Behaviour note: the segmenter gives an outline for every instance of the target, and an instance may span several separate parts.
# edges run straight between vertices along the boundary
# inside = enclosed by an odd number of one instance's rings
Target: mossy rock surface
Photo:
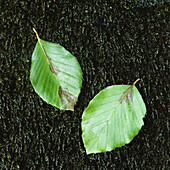
[[[168,121],[168,47],[169,32],[168,34],[169,6],[168,1],[141,1],[138,3],[131,1],[111,2],[99,0],[92,2],[87,1],[84,3],[68,1],[53,0],[46,2],[39,0],[27,1],[7,0],[0,2],[0,169],[101,169],[168,169],[168,136],[169,132]],[[146,76],[137,86],[143,98],[147,108],[147,114],[144,120],[144,125],[139,133],[130,144],[116,149],[110,152],[86,155],[81,136],[81,117],[90,100],[101,90],[110,85],[119,84],[132,84],[137,78]],[[79,62],[83,73],[83,83],[81,93],[78,101],[75,107],[75,112],[67,111],[61,111],[44,102],[34,91],[29,78],[30,76],[31,57],[37,40],[32,30],[33,26],[36,29],[42,39],[53,42],[58,43],[63,46],[75,56]]]

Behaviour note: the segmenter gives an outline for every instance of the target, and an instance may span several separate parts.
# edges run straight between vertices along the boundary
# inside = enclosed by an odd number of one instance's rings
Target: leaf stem
[[[126,92],[124,96],[122,98],[120,102],[121,104],[123,100],[127,95],[133,87],[134,85],[135,87],[135,85],[140,79],[139,77],[130,87]]]
[[[141,79],[139,78],[133,83],[132,87]]]
[[[38,34],[36,30],[35,29],[34,27],[33,30],[35,33],[37,37],[39,43],[41,47],[45,54],[46,56],[46,53],[40,41],[39,35]]]
[[[33,30],[34,31],[36,35],[38,40],[40,40],[39,36],[36,30],[35,29],[34,27]]]
[[[35,33],[37,37],[39,43],[46,57],[50,64],[51,66],[51,63],[50,62],[47,54],[41,43],[39,36],[36,30],[35,29],[34,27],[33,30]]]
[[[45,55],[45,56],[47,59],[50,65],[50,67],[52,70],[52,72],[56,73],[56,72],[47,54],[44,48],[45,47],[43,47],[38,34],[36,30],[35,29],[34,27],[33,30],[35,33],[37,37],[39,43]]]

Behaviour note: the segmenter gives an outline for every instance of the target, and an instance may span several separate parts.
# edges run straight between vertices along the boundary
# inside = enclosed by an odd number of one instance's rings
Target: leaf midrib
[[[109,119],[108,119],[105,121],[103,122],[106,122],[103,127],[101,131],[97,136],[95,140],[91,146],[90,150],[92,148],[94,144],[99,138],[99,137],[104,129],[107,124],[108,126],[108,123],[113,115],[114,114],[121,103],[119,102],[115,108],[113,112],[110,116]],[[107,132],[108,132],[108,128],[107,127]],[[107,136],[108,138],[108,135]],[[108,134],[108,133],[107,133],[107,134]]]

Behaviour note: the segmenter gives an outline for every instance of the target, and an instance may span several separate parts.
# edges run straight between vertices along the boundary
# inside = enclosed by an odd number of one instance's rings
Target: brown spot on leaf
[[[57,65],[51,63],[50,66],[50,68],[51,72],[55,74],[56,76],[59,72],[59,70]]]
[[[64,107],[64,110],[70,110],[74,111],[74,106],[77,100],[77,97],[73,96],[75,95],[70,94],[67,88],[62,88],[60,85],[59,90],[59,94],[61,101],[61,105],[65,106]]]
[[[130,102],[132,103],[133,101],[133,97],[134,93],[132,88],[134,87],[132,86],[136,86],[135,85],[140,79],[139,77],[127,90],[123,92],[123,94],[119,100],[121,104],[123,101]]]
[[[50,68],[51,72],[56,74],[56,76],[59,72],[59,69],[57,65],[53,63],[52,59],[48,56],[47,55],[48,59],[48,60],[50,64]]]
[[[51,58],[47,55],[46,51],[42,45],[38,35],[36,31],[35,31],[39,42],[42,49],[48,61],[49,61],[50,67],[51,72],[56,74],[56,76],[59,72],[58,66],[55,64],[54,63]]]
[[[128,89],[124,91],[122,96],[121,96],[119,100],[120,102],[121,103],[125,101],[127,102],[131,102],[132,104],[133,100],[133,97],[134,93],[132,88],[128,88]]]

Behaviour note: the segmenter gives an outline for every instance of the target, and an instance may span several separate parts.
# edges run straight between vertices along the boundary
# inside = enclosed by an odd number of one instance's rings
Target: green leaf
[[[94,153],[109,151],[113,150],[114,148],[122,146],[128,143],[133,139],[135,135],[137,135],[141,128],[144,123],[143,119],[146,113],[146,107],[140,94],[136,87],[134,85],[139,79],[132,85],[116,85],[110,86],[99,92],[90,102],[87,108],[83,113],[82,120],[82,136],[84,144],[87,154]]]
[[[31,82],[35,90],[42,99],[48,103],[59,108],[60,109],[66,110],[70,110],[74,111],[74,106],[79,96],[82,82],[82,74],[80,66],[78,62],[74,56],[63,47],[62,46],[58,44],[45,41],[39,38],[38,34],[37,33],[34,28],[34,30],[38,39],[36,46],[32,55],[32,61],[30,77]]]

